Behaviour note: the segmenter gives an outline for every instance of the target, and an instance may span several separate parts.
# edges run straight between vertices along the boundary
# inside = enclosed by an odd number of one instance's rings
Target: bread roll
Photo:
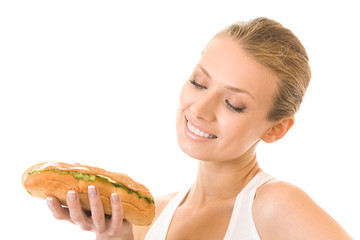
[[[154,199],[147,188],[141,184],[136,182],[127,175],[120,173],[106,171],[100,168],[77,164],[73,165],[59,162],[46,162],[44,163],[36,164],[25,171],[22,177],[23,186],[32,196],[44,199],[48,196],[56,197],[62,205],[67,206],[66,198],[68,190],[74,190],[78,192],[79,197],[82,208],[86,211],[90,211],[90,206],[87,192],[90,185],[96,186],[100,195],[104,209],[105,214],[111,215],[110,194],[117,193],[121,200],[124,212],[124,219],[136,225],[151,225],[155,214],[155,208]]]

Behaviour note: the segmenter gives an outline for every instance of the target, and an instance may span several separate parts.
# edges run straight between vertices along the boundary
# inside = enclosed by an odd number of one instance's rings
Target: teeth
[[[191,125],[189,124],[191,123],[187,122],[187,126],[190,131],[196,135],[207,138],[216,138],[216,136],[206,133],[205,133]]]

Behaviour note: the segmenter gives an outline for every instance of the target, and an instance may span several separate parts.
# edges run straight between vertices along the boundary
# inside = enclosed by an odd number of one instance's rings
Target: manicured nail
[[[68,197],[69,202],[70,201],[74,201],[76,198],[75,191],[74,190],[70,190],[69,192],[68,190],[68,196],[67,194]]]
[[[47,204],[49,207],[53,207],[54,206],[54,202],[52,198],[48,197],[46,199]]]
[[[94,185],[90,185],[89,187],[88,185],[88,193],[89,197],[93,198],[94,197],[96,196],[96,190]]]
[[[116,204],[117,203],[119,202],[119,198],[117,194],[116,193],[112,193],[111,196],[112,203]]]

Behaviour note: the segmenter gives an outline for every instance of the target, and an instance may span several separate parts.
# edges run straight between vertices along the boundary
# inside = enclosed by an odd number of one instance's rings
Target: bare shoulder
[[[334,219],[329,215],[319,206],[302,190],[295,186],[284,181],[271,181],[258,188],[253,205],[253,216],[256,227],[262,239],[266,240],[269,239],[318,239],[316,240],[325,239],[329,240],[334,239],[340,240],[343,239],[352,239]]]
[[[135,240],[140,240],[144,239],[147,233],[152,225],[159,216],[164,209],[171,200],[176,196],[177,192],[173,193],[172,193],[160,196],[155,198],[155,217],[152,224],[148,226],[138,226],[134,225],[133,227],[134,237]]]
[[[160,196],[155,199],[156,205],[156,217],[155,215],[156,219],[159,214],[160,216],[160,214],[170,201],[176,196],[178,192],[173,192],[175,193],[172,193]]]

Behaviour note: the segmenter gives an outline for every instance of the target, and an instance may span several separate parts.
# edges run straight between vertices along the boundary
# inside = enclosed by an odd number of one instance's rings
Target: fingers
[[[115,236],[120,234],[124,235],[122,236],[129,235],[129,237],[132,233],[132,224],[123,219],[123,208],[122,203],[119,197],[116,193],[112,193],[114,194],[111,194],[110,199],[112,210],[112,215],[109,227],[108,232],[110,235]]]
[[[46,199],[47,204],[53,215],[55,219],[60,220],[66,220],[71,221],[70,218],[68,209],[63,208],[60,203],[56,198],[48,196]]]
[[[76,191],[70,190],[67,194],[67,201],[68,209],[64,208],[56,198],[48,196],[46,200],[49,208],[56,219],[61,220],[67,220],[79,226],[84,230],[89,231],[94,231],[99,238],[106,239],[113,237],[131,238],[132,234],[132,224],[123,219],[123,210],[122,203],[118,195],[114,193],[110,196],[110,200],[112,209],[112,215],[110,219],[106,219],[105,216],[99,192],[95,186],[89,186],[88,191],[88,195],[91,211],[91,217],[88,217],[81,207],[79,195]]]
[[[123,210],[120,198],[119,197],[116,193],[112,193],[110,199],[112,210],[111,225],[111,228],[117,228],[122,225],[123,219]]]
[[[102,232],[106,230],[105,217],[103,207],[101,200],[101,198],[95,186],[92,185],[88,187],[88,196],[90,204],[91,212],[92,219],[97,232]]]
[[[71,221],[80,226],[83,230],[87,231],[92,230],[92,226],[91,222],[82,209],[80,203],[79,197],[76,191],[70,190],[67,194],[67,202],[69,209],[69,214]]]

